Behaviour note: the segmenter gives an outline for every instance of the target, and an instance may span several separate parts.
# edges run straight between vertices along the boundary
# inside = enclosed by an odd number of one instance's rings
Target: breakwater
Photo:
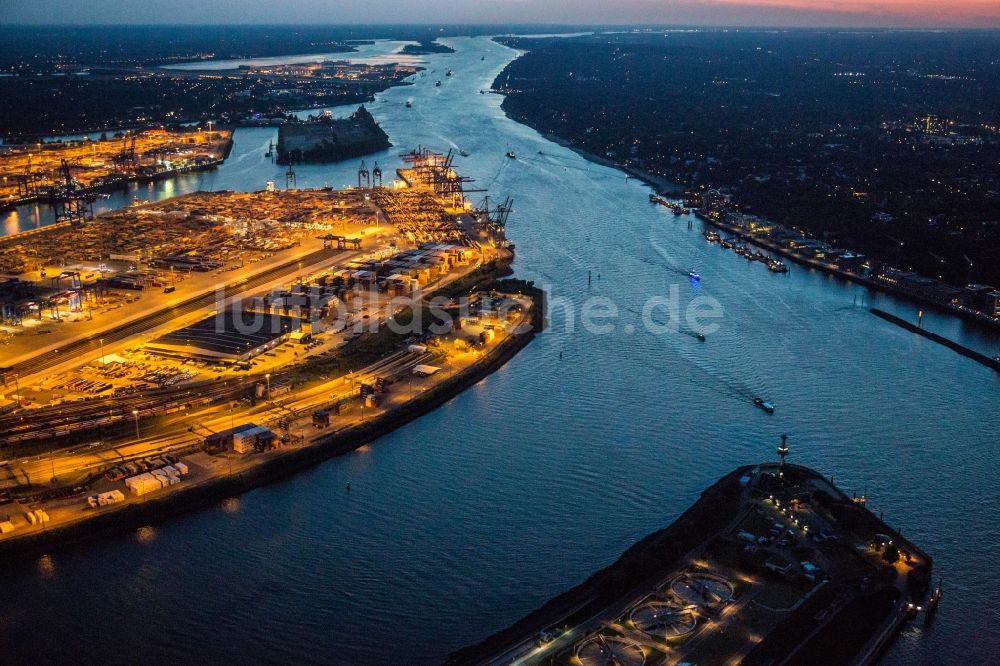
[[[942,336],[926,330],[921,327],[889,313],[876,308],[871,308],[870,312],[880,318],[933,341],[946,347],[964,356],[1000,372],[1000,360],[990,357]]]

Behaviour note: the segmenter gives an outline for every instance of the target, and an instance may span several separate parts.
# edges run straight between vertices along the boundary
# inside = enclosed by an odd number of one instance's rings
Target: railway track
[[[0,446],[13,446],[56,439],[77,433],[92,431],[129,421],[137,415],[141,418],[163,416],[226,399],[230,400],[244,397],[250,389],[261,380],[261,376],[251,375],[244,378],[206,382],[177,388],[159,389],[149,392],[116,398],[105,398],[49,407],[0,417]],[[416,355],[407,351],[400,351],[361,370],[354,376],[359,382],[373,383],[377,377],[392,380],[408,369],[431,358],[432,354],[427,353]],[[294,404],[301,401],[301,397],[294,397],[289,402],[275,405]],[[352,393],[353,389],[336,398],[341,400]],[[283,372],[273,377],[279,379]]]
[[[45,413],[29,412],[6,417],[0,419],[0,447],[54,439],[75,433],[93,430],[130,420],[136,415],[140,417],[161,416],[211,403],[223,398],[234,398],[244,394],[253,383],[252,379],[218,383],[195,388],[187,387],[182,390],[171,390],[165,393],[146,394],[117,399],[109,399],[58,408],[48,408]]]
[[[392,382],[419,364],[432,361],[438,355],[430,352],[415,352],[401,350],[362,369],[353,375],[355,381],[350,388],[330,391],[330,382],[308,389],[281,402],[270,404],[263,413],[248,417],[273,425],[284,419],[296,419],[308,416],[315,409],[326,407],[358,395],[358,382],[373,383],[378,377]],[[74,469],[89,470],[106,467],[109,462],[108,453],[115,453],[114,462],[136,457],[145,457],[191,446],[193,440],[204,438],[205,434],[215,432],[214,428],[201,423],[185,420],[160,431],[155,438],[134,444],[124,439],[82,446],[78,444],[65,451],[66,455],[80,455],[82,450],[89,459]],[[65,432],[52,433],[63,428],[89,429],[94,427],[94,422],[109,418],[105,405],[101,407],[90,406],[77,412],[83,418],[104,411],[98,418],[67,425],[36,427],[31,432],[44,438],[62,436]],[[204,386],[215,390],[198,393],[199,399],[208,402],[223,396],[228,392],[245,390],[258,378],[249,378],[253,381],[240,380],[221,386]],[[162,414],[164,395],[149,396],[118,407],[115,416],[120,420],[132,420],[131,409],[153,402],[157,403],[153,413]],[[54,452],[20,460],[0,461],[0,470],[14,468],[10,465],[49,465]],[[0,421],[0,432],[11,421],[9,417]],[[215,414],[214,422],[225,422],[226,416]]]

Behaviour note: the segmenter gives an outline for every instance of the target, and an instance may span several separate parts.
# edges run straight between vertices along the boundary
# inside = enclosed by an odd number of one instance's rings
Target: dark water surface
[[[612,561],[633,542],[676,519],[704,488],[738,465],[772,459],[779,432],[790,433],[791,459],[829,473],[844,490],[866,491],[873,507],[935,557],[937,574],[945,578],[946,597],[932,628],[907,627],[885,661],[892,664],[985,663],[1000,653],[993,546],[1000,541],[997,415],[1000,410],[1000,375],[949,350],[883,322],[855,304],[863,290],[801,267],[782,277],[703,241],[700,225],[648,204],[646,187],[614,170],[595,165],[503,116],[498,95],[479,95],[515,53],[486,39],[449,39],[457,54],[427,56],[428,75],[380,95],[371,108],[396,145],[376,158],[387,174],[401,164],[397,154],[418,144],[469,151],[456,165],[494,195],[516,198],[508,233],[518,248],[517,271],[570,305],[554,310],[552,327],[500,371],[420,420],[360,450],[286,480],[153,528],[60,552],[23,566],[0,569],[0,662],[17,663],[64,661],[128,663],[197,659],[216,662],[431,663],[511,622]],[[284,184],[283,169],[263,158],[274,129],[240,129],[231,158],[217,171],[139,188],[108,205],[205,189],[261,190],[268,179]],[[685,333],[654,334],[641,324],[647,298],[668,295],[675,284],[683,308],[699,297],[715,299],[723,314],[704,344]],[[564,312],[580,309],[591,296],[608,297],[620,311],[612,334],[592,334],[576,318],[571,331]],[[929,313],[924,325],[992,355],[1000,340],[950,318]],[[297,167],[299,187],[354,182],[356,163]],[[912,319],[917,307],[888,297],[869,294],[867,303]],[[749,404],[759,394],[779,407],[771,417]],[[688,281],[688,270],[700,271],[701,283]]]

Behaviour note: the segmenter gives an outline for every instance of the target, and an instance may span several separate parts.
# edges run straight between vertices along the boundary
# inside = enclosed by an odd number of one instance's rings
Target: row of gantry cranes
[[[72,176],[72,166],[66,158],[62,158],[56,174],[33,168],[32,156],[29,152],[24,172],[13,176],[17,190],[15,203],[34,201],[47,201],[53,206],[57,222],[65,221],[75,225],[93,218],[93,205],[98,187],[85,185]],[[100,180],[99,188],[103,189],[125,183],[127,179],[137,175],[136,142],[136,133],[128,132],[123,136],[121,150],[111,157],[113,171]]]
[[[467,194],[488,191],[481,188],[469,188],[467,184],[475,181],[471,177],[459,175],[454,168],[455,151],[451,149],[445,154],[433,151],[426,147],[420,146],[399,156],[409,165],[406,169],[412,172],[416,183],[431,188],[436,196],[451,200],[452,207],[463,208]],[[479,206],[472,210],[474,218],[493,243],[499,246],[506,244],[505,227],[513,205],[513,200],[508,197],[492,208],[487,194]],[[377,161],[370,169],[363,159],[357,171],[357,189],[383,189],[383,172]],[[285,173],[286,189],[296,188],[296,175],[293,162],[289,162]]]

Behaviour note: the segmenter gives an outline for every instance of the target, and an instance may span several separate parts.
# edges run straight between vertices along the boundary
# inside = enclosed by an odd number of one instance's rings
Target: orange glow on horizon
[[[929,19],[939,21],[942,26],[961,24],[971,27],[989,27],[977,25],[980,20],[994,23],[1000,19],[1000,3],[995,0],[958,0],[948,3],[942,3],[935,0],[708,0],[713,4],[726,7],[736,7],[768,9],[786,9],[792,12],[813,13],[828,15],[865,16],[887,19],[898,19],[903,23],[926,23]]]

